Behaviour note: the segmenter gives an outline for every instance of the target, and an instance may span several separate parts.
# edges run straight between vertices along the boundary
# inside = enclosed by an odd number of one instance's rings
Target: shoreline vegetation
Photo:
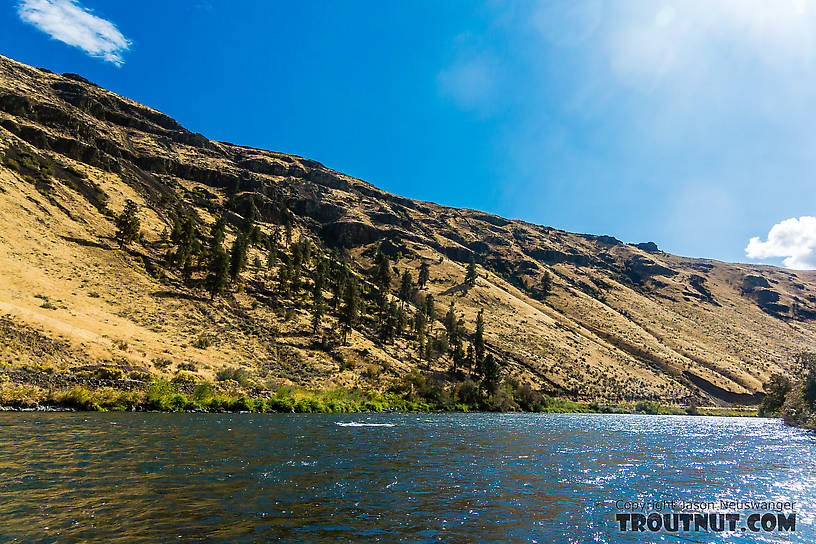
[[[470,379],[446,388],[418,373],[408,375],[382,392],[340,388],[317,390],[291,386],[263,387],[240,373],[233,373],[229,378],[211,382],[189,373],[181,372],[169,379],[138,371],[127,372],[114,366],[76,372],[39,365],[15,366],[0,362],[0,410],[83,411],[234,412],[277,413],[465,412],[595,413],[737,416],[756,416],[760,413],[752,407],[700,407],[696,405],[668,405],[650,399],[618,404],[573,400],[547,395],[507,379],[497,389],[490,391]]]
[[[792,375],[800,377],[792,380],[786,376],[777,374],[773,375],[765,386],[766,396],[760,407],[760,414],[775,417],[781,417],[786,424],[811,430],[816,430],[816,352],[802,352],[795,357]]]

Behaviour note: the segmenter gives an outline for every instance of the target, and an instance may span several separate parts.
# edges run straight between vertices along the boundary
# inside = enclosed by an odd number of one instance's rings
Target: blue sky
[[[469,207],[572,231],[614,235],[628,242],[655,240],[662,249],[683,255],[746,262],[765,262],[797,268],[816,268],[816,183],[812,181],[816,158],[816,3],[748,0],[695,1],[528,1],[297,2],[196,0],[191,2],[27,0],[3,4],[0,53],[31,65],[79,73],[105,87],[163,111],[210,138],[306,156],[395,193],[449,205]]]

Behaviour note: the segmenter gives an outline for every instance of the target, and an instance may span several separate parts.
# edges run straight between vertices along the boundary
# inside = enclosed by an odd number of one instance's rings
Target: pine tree
[[[475,365],[477,373],[481,375],[482,369],[482,364],[484,359],[485,353],[484,328],[484,314],[483,309],[480,309],[476,321],[476,327],[474,337],[474,347]]]
[[[421,311],[417,311],[414,315],[413,326],[413,330],[415,334],[418,339],[424,338],[427,325],[425,313]]]
[[[501,375],[501,368],[497,359],[491,354],[487,354],[483,363],[484,369],[484,384],[489,392],[492,394],[496,392],[498,388]]]
[[[409,318],[408,314],[402,306],[397,310],[396,331],[396,336],[401,336],[405,330],[408,323]]]
[[[399,292],[399,297],[402,303],[400,307],[404,307],[404,303],[409,302],[413,291],[413,283],[410,272],[407,270],[402,274]]]
[[[388,257],[379,250],[375,258],[375,284],[378,289],[378,302],[382,305],[387,298],[387,295],[390,289],[391,279],[391,267]]]
[[[315,335],[320,329],[321,322],[325,309],[325,304],[322,292],[322,287],[319,281],[315,281],[313,288],[312,305],[312,330]]]
[[[227,208],[235,210],[237,202],[237,196],[240,191],[240,179],[235,179],[233,184],[228,193]]]
[[[453,354],[452,358],[453,364],[453,371],[456,372],[460,366],[464,364],[465,354],[461,342],[456,344],[453,350]]]
[[[417,342],[417,356],[420,361],[426,358],[425,341],[424,336],[420,336]]]
[[[393,300],[387,307],[385,314],[385,319],[382,320],[379,333],[380,340],[384,343],[391,343],[394,341],[399,310],[396,303]]]
[[[344,302],[340,317],[340,321],[343,338],[343,344],[347,343],[348,334],[353,328],[357,322],[359,316],[360,306],[360,300],[358,288],[355,281],[350,277],[345,286],[344,295]]]
[[[312,275],[313,283],[318,286],[321,291],[325,288],[326,279],[328,274],[328,263],[323,259],[319,259],[314,268]]]
[[[424,305],[424,309],[427,320],[432,332],[436,316],[436,311],[434,299],[433,295],[430,292],[425,298]]]
[[[241,272],[246,265],[248,244],[248,240],[245,233],[240,233],[234,240],[230,256],[229,276],[233,282],[237,281]]]
[[[469,369],[473,368],[474,362],[474,356],[475,358],[473,346],[472,344],[468,344],[465,359],[464,366]]]
[[[449,346],[454,346],[458,329],[458,320],[455,311],[454,303],[453,299],[450,303],[448,311],[445,316],[443,322],[447,334]]]
[[[175,221],[171,239],[177,247],[171,258],[174,265],[187,271],[191,271],[192,265],[192,257],[200,247],[196,239],[196,231],[192,218],[186,217],[182,221]]]
[[[429,276],[430,270],[428,262],[423,261],[420,266],[418,278],[418,285],[419,289],[424,289],[426,285],[429,280]]]
[[[208,247],[208,252],[210,255],[214,254],[217,248],[222,248],[223,246],[225,236],[226,218],[222,215],[218,215],[211,229],[211,234]]]
[[[338,311],[340,307],[340,302],[344,294],[344,289],[347,279],[347,269],[345,265],[338,262],[335,267],[331,284],[332,298],[332,302],[335,311]]]
[[[542,295],[545,297],[549,295],[552,289],[552,277],[549,271],[545,271],[542,280],[542,289],[541,287]]]
[[[290,296],[291,292],[290,280],[289,267],[283,263],[278,270],[278,292],[280,296],[287,298]]]
[[[475,262],[472,257],[468,265],[467,265],[465,278],[464,282],[467,287],[471,288],[475,286],[477,278],[477,271]]]
[[[277,250],[276,246],[272,242],[270,237],[268,242],[267,255],[267,269],[270,273],[277,265],[278,261]]]
[[[285,220],[284,227],[284,234],[287,248],[291,245],[293,232],[293,228],[291,222],[291,218],[287,215]]]
[[[225,291],[229,278],[228,274],[229,270],[229,257],[226,251],[220,246],[215,246],[210,255],[209,272],[205,282],[210,295],[211,300]]]
[[[140,229],[140,221],[137,215],[138,208],[135,202],[128,199],[123,210],[115,220],[116,232],[115,237],[121,246],[126,245],[134,241],[138,238]]]

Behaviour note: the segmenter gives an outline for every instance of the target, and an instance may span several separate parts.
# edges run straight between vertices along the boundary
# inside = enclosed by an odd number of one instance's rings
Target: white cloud
[[[804,216],[797,218],[789,218],[773,226],[769,231],[767,241],[763,241],[758,237],[752,237],[745,250],[748,257],[754,259],[760,259],[784,257],[783,263],[787,268],[796,269],[816,269],[816,255],[814,251],[816,247],[816,217],[808,216]]]
[[[95,15],[76,0],[22,0],[18,5],[17,10],[21,20],[34,26],[54,39],[83,50],[90,56],[100,58],[120,67],[124,62],[123,53],[129,49],[130,41],[124,37],[114,24]]]
[[[496,95],[496,88],[497,65],[487,56],[481,55],[462,58],[438,74],[438,82],[441,92],[452,99],[461,109],[485,113],[489,110]]]

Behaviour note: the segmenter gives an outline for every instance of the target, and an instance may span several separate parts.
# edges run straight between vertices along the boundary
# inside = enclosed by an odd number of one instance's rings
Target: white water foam
[[[396,425],[389,423],[373,423],[351,422],[336,422],[336,425],[347,427],[393,427]]]

